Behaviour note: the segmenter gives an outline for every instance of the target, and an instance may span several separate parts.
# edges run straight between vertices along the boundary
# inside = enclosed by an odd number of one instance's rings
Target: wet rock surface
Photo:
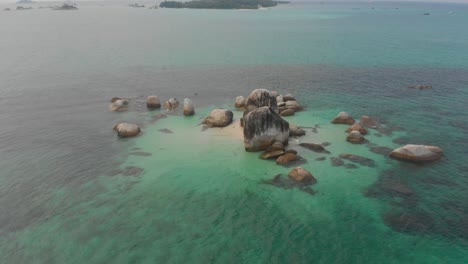
[[[320,153],[324,153],[328,154],[331,153],[322,146],[324,145],[313,143],[300,143],[299,145],[302,147],[315,152]]]

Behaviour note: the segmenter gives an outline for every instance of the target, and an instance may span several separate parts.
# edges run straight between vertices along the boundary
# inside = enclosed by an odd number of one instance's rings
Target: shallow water
[[[156,262],[273,263],[464,263],[468,258],[468,208],[466,152],[468,132],[466,110],[468,91],[467,39],[461,34],[459,21],[466,21],[466,6],[422,5],[413,4],[396,11],[382,5],[377,15],[361,4],[356,11],[349,5],[319,7],[315,5],[284,7],[264,12],[173,10],[139,10],[116,6],[102,10],[92,4],[66,16],[46,10],[34,10],[30,13],[1,13],[0,20],[18,22],[2,30],[2,35],[12,36],[0,40],[1,61],[0,162],[0,262],[11,263],[152,263]],[[241,139],[211,130],[201,131],[200,120],[215,107],[231,108],[236,95],[245,95],[257,87],[293,93],[306,110],[288,118],[290,122],[306,127],[307,135],[289,143],[307,162],[303,167],[311,171],[318,180],[312,195],[297,189],[284,189],[263,183],[278,174],[287,174],[289,169],[258,158],[259,153],[245,153]],[[372,144],[394,148],[404,141],[438,145],[444,149],[444,159],[430,164],[417,165],[395,161],[370,151],[369,145],[353,145],[346,142],[345,126],[329,124],[330,120],[340,111],[347,111],[355,117],[370,115],[381,119],[388,129],[372,132],[366,137]],[[168,114],[168,118],[156,118],[160,111],[148,112],[144,104],[146,96],[155,93],[162,97],[193,98],[197,116],[186,118],[177,113]],[[329,157],[350,153],[373,159],[377,166],[352,169],[332,166]],[[142,126],[143,134],[134,139],[118,140],[111,128],[121,121],[135,122]],[[123,113],[107,112],[108,100],[114,96],[131,97],[130,111]],[[300,142],[330,142],[329,155],[315,153],[298,146]],[[389,216],[403,212],[417,218],[417,225],[403,225]],[[417,91],[406,86],[419,83],[432,83],[433,89]],[[66,18],[73,31],[56,25]],[[414,20],[397,32],[392,29],[408,20]],[[426,18],[417,14],[428,9],[433,15]],[[448,8],[457,10],[455,17],[447,16]],[[403,45],[391,53],[388,45]],[[193,34],[193,28],[204,28],[200,34]],[[378,23],[373,27],[362,27],[369,22]],[[160,129],[169,129],[174,133],[161,133]],[[189,18],[193,25],[183,27]],[[169,46],[178,52],[164,51]],[[327,156],[325,162],[314,159]],[[419,36],[409,35],[417,29]],[[125,15],[127,20],[115,19]]]

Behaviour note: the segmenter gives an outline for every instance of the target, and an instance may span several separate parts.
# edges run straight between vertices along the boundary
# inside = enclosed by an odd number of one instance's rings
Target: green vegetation
[[[165,8],[185,8],[208,9],[258,9],[259,6],[264,7],[272,7],[277,5],[278,3],[277,1],[267,0],[196,0],[194,1],[185,2],[171,1],[165,1],[160,4],[160,7]]]

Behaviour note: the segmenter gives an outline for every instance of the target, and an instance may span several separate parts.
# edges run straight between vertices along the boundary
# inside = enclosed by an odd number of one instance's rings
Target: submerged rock
[[[116,130],[119,136],[122,137],[132,137],[136,136],[140,133],[140,129],[138,125],[134,124],[125,123],[121,123],[114,126],[114,130]]]
[[[214,109],[207,118],[204,119],[203,124],[207,125],[209,127],[223,127],[227,126],[232,123],[233,117],[233,112],[229,110],[225,109]]]
[[[385,224],[394,230],[398,232],[414,234],[419,233],[424,233],[430,231],[433,226],[433,221],[430,215],[425,213],[415,212],[390,212],[383,215]]]
[[[235,100],[235,107],[238,108],[244,108],[246,104],[247,100],[247,99],[242,96],[237,96]]]
[[[174,132],[166,128],[163,129],[158,129],[158,131],[164,133],[168,134],[172,134]]]
[[[286,177],[280,174],[276,175],[275,175],[273,179],[269,180],[262,181],[262,183],[272,185],[279,188],[288,189],[296,188],[308,194],[313,195],[315,194],[315,192],[311,187],[307,186],[301,182],[296,181],[290,178],[291,177]]]
[[[168,110],[172,110],[176,109],[179,105],[180,104],[178,100],[175,98],[171,98],[165,102],[164,103],[164,108]]]
[[[116,98],[112,98],[113,101],[110,106],[110,110],[113,111],[124,111],[128,110],[128,107],[129,103],[128,99]]]
[[[185,98],[184,100],[183,107],[183,114],[186,116],[191,116],[195,114],[193,103],[189,98]]]
[[[323,157],[319,157],[314,160],[318,161],[325,161],[326,159],[326,157],[322,156]]]
[[[147,97],[147,102],[146,104],[148,109],[157,109],[161,107],[161,103],[159,98],[155,95],[151,95]]]
[[[289,123],[284,120],[271,108],[265,105],[264,107],[256,108],[247,114],[243,119],[244,123],[243,131],[244,137],[244,143],[246,151],[256,151],[265,150],[275,142],[279,142],[287,146],[289,135]]]
[[[306,160],[304,159],[300,156],[296,154],[289,152],[285,152],[287,153],[281,156],[276,159],[276,164],[286,167],[296,166],[302,164],[306,163]]]
[[[245,105],[246,113],[247,113],[257,108],[264,107],[266,106],[271,108],[275,113],[278,113],[278,108],[276,99],[268,90],[264,89],[257,89],[253,91],[252,91],[248,98],[247,97],[247,101]]]
[[[304,169],[301,167],[297,167],[290,171],[288,175],[292,180],[303,183],[305,185],[312,185],[316,183],[317,183],[317,181],[313,175],[308,171]]]
[[[340,154],[339,156],[340,158],[348,160],[352,162],[357,163],[363,166],[372,167],[376,166],[374,160],[364,157],[356,155],[350,154]]]
[[[300,146],[315,152],[321,153],[325,153],[329,154],[330,152],[325,149],[321,144],[309,143],[299,143]]]
[[[306,133],[307,132],[303,129],[293,124],[290,124],[289,127],[290,131],[290,135],[291,137],[295,137],[304,136]]]
[[[390,157],[397,159],[418,162],[432,161],[442,158],[443,152],[441,148],[435,146],[417,145],[408,144],[402,147],[398,148],[394,150],[390,153]]]
[[[356,144],[360,144],[364,142],[365,140],[365,139],[362,134],[358,131],[351,131],[349,135],[347,136],[346,140],[351,143]]]
[[[354,169],[358,168],[358,166],[354,164],[345,164],[344,167],[348,169]]]
[[[381,146],[375,146],[370,148],[371,151],[377,154],[385,155],[389,155],[391,153],[392,149],[387,147]]]
[[[379,122],[373,118],[368,116],[362,116],[359,122],[360,125],[367,128],[375,128],[379,126]]]
[[[332,166],[337,167],[343,166],[344,165],[344,161],[340,158],[336,157],[331,157],[330,159]]]
[[[360,134],[365,135],[368,133],[367,129],[366,129],[358,123],[356,123],[354,124],[345,131],[349,133],[353,131],[358,131]]]
[[[331,123],[336,124],[346,124],[351,125],[355,123],[355,121],[348,113],[344,112],[340,112],[331,122]]]

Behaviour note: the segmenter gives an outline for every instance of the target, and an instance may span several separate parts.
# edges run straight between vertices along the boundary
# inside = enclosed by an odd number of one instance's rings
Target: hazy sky
[[[393,0],[393,2],[403,1],[408,2],[451,2],[468,3],[468,0]],[[368,2],[371,0],[290,0],[288,1],[299,2],[321,2],[319,1],[326,2],[343,2],[341,1],[350,2]],[[67,0],[34,0],[32,1],[43,2],[64,2]],[[0,0],[0,3],[14,3],[19,0]],[[158,0],[154,1],[148,0],[142,0],[139,2],[160,2],[164,0]],[[375,2],[383,1],[386,2],[392,2],[392,0],[372,0]],[[73,0],[73,2],[88,1],[94,1],[92,0]],[[138,2],[138,0],[127,0],[130,2]],[[112,0],[103,0],[106,1],[112,2]],[[187,0],[176,0],[179,1],[189,1]],[[118,0],[116,1],[122,2],[122,0]],[[97,0],[100,1],[104,1],[102,0]]]

